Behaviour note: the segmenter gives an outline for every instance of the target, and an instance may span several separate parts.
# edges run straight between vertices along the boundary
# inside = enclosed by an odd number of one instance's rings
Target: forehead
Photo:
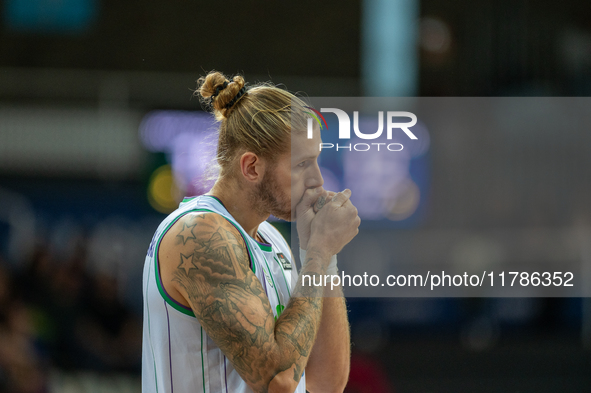
[[[302,132],[292,133],[291,140],[291,157],[292,161],[300,161],[307,158],[316,158],[320,153],[320,143],[322,142],[320,132],[317,128],[315,128],[311,139],[309,139],[306,132]]]

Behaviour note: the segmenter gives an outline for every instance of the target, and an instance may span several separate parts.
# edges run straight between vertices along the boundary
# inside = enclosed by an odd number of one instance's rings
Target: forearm
[[[279,372],[289,370],[295,384],[297,385],[307,364],[321,321],[323,306],[323,295],[324,287],[311,285],[308,281],[304,282],[302,277],[309,276],[314,283],[314,277],[321,276],[325,273],[328,260],[330,256],[317,251],[311,250],[308,254],[288,305],[277,320],[275,326],[275,340],[279,350],[280,361]],[[285,372],[282,377],[285,378]]]
[[[276,339],[284,338],[286,343],[294,339],[291,333],[303,329],[307,331],[306,341],[293,346],[305,348],[305,357],[300,357],[297,361],[298,367],[303,364],[307,371],[311,370],[312,376],[307,372],[306,389],[316,392],[342,392],[347,382],[350,362],[349,333],[346,308],[340,287],[337,296],[327,296],[325,285],[314,286],[314,283],[322,283],[327,274],[336,274],[336,259],[331,260],[331,255],[336,254],[359,232],[360,219],[356,209],[350,201],[351,191],[347,189],[340,193],[334,194],[325,208],[325,195],[319,196],[319,188],[307,190],[296,208],[298,220],[298,234],[301,240],[300,247],[308,252],[302,260],[302,270],[288,307],[284,311],[278,321],[279,330],[285,329],[285,334],[275,334]],[[289,321],[285,327],[281,324],[283,318]],[[305,287],[304,277],[309,280]]]
[[[340,285],[331,292],[330,288],[326,288],[321,320],[315,343],[311,352],[306,369],[307,390],[312,393],[319,392],[342,392],[348,380],[350,365],[350,332],[345,301]]]

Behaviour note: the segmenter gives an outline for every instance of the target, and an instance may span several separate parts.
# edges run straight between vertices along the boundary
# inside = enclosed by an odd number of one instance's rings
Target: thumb
[[[343,191],[338,193],[332,198],[331,203],[335,204],[335,206],[339,207],[341,206],[348,201],[351,195],[351,191],[350,189],[346,189]]]

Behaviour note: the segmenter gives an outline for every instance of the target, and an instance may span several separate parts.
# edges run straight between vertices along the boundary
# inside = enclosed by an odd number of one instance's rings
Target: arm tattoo
[[[196,224],[190,225],[186,225],[185,221],[184,223],[183,221],[183,227],[181,231],[177,235],[181,240],[184,246],[185,243],[186,245],[187,240],[191,239],[195,240],[196,239],[194,234],[193,233],[193,228],[194,228]]]
[[[243,379],[256,391],[266,391],[270,381],[279,373],[293,368],[293,380],[299,382],[315,340],[322,311],[322,287],[303,287],[300,280],[294,289],[289,303],[276,322],[266,294],[259,280],[249,268],[249,257],[242,237],[224,218],[216,214],[207,214],[184,217],[182,227],[177,235],[177,257],[179,262],[172,279],[185,293],[201,325],[230,360]],[[312,253],[301,274],[323,275],[322,265]]]

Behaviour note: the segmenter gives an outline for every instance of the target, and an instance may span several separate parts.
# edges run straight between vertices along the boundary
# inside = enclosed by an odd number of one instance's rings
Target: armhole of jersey
[[[285,245],[290,251],[291,259],[293,263],[294,260],[292,252],[291,254],[291,249],[290,244],[280,231],[273,225],[270,223],[268,223],[271,228],[276,232],[280,239],[281,239],[284,241]]]
[[[285,245],[289,251],[290,255],[291,267],[292,265],[291,271],[290,278],[292,289],[295,287],[296,283],[293,279],[297,280],[298,275],[298,271],[294,255],[293,254],[291,248],[289,244],[281,232],[275,227],[270,223],[268,223],[278,235],[278,237],[284,241]],[[289,296],[291,297],[291,290],[285,276],[285,272],[282,266],[281,267],[283,276],[286,281],[287,288]],[[276,260],[276,263],[280,264],[279,261]]]
[[[295,256],[294,256],[291,248],[289,243],[278,229],[270,223],[269,224],[277,233],[280,237],[285,243],[290,252],[291,261],[292,267],[292,274],[294,271],[297,278],[298,272]]]
[[[292,259],[292,273],[295,274],[295,277],[298,277],[298,270],[294,255],[291,252],[291,248],[290,251]]]
[[[192,309],[178,302],[167,293],[161,279],[159,259],[159,247],[163,238],[168,232],[171,227],[183,217],[189,213],[200,212],[205,212],[217,214],[224,218],[237,229],[243,240],[247,248],[251,270],[256,274],[256,267],[251,249],[245,236],[238,226],[226,217],[214,211],[207,209],[194,209],[183,213],[177,217],[170,223],[167,226],[158,239],[154,251],[155,269],[155,275],[158,291],[166,302],[167,303],[176,310],[188,316],[195,317],[195,315]]]
[[[291,260],[292,264],[294,261],[294,257],[292,251],[291,253],[291,248],[289,244],[285,238],[278,229],[274,227],[271,223],[267,222],[273,229],[277,234],[279,238],[283,240],[287,249],[289,249],[290,253]],[[274,243],[269,240],[270,239],[265,240],[264,238],[262,239],[266,241],[270,244]],[[277,252],[278,250],[276,249],[275,251]]]

